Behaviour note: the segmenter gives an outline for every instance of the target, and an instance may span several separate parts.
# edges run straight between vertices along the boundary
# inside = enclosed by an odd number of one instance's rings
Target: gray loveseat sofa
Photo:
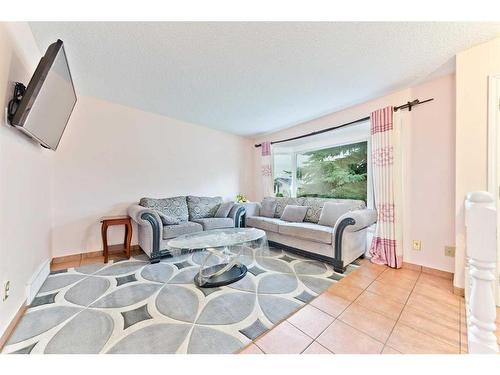
[[[364,202],[360,200],[317,198],[281,198],[267,197],[263,199],[277,200],[276,206],[273,217],[265,217],[260,214],[261,203],[245,203],[246,212],[244,221],[246,226],[258,228],[264,230],[271,245],[279,247],[314,258],[331,263],[336,272],[344,272],[347,265],[365,253],[367,228],[376,222],[377,214],[375,210],[367,209]],[[340,203],[341,209],[333,227],[318,224],[323,207],[326,202]],[[303,222],[289,222],[279,219],[287,205],[296,205],[309,207]]]
[[[245,208],[239,204],[233,205],[226,217],[214,217],[219,207],[223,202],[222,197],[178,196],[169,198],[158,199],[150,198],[142,198],[138,204],[131,205],[128,209],[128,215],[137,223],[139,244],[142,249],[151,259],[151,263],[157,263],[162,256],[170,255],[167,245],[168,240],[181,235],[199,232],[204,230],[228,228],[241,226]],[[170,225],[164,225],[159,213],[175,219],[179,223]]]

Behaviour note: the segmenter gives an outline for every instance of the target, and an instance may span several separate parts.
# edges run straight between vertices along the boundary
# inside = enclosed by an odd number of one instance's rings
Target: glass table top
[[[228,228],[226,229],[218,229],[182,235],[168,241],[167,246],[174,249],[198,249],[214,247],[220,247],[231,246],[257,240],[262,238],[266,235],[264,231],[256,228]]]

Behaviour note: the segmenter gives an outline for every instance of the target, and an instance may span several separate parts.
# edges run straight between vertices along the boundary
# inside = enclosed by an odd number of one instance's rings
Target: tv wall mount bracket
[[[9,101],[8,106],[8,112],[7,117],[9,124],[13,125],[12,124],[13,119],[18,109],[23,96],[26,90],[26,86],[23,84],[19,82],[15,82],[14,90],[12,99]]]

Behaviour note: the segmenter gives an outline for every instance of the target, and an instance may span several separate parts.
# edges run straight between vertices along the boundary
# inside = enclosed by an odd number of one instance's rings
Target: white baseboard
[[[33,275],[29,281],[26,287],[26,305],[30,305],[48,276],[50,272],[50,259],[47,259],[38,269]]]

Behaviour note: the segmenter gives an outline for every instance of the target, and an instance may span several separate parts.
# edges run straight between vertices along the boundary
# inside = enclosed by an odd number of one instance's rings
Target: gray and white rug
[[[264,251],[247,248],[241,258],[250,271],[242,280],[228,286],[210,289],[197,288],[192,281],[205,254],[198,252],[165,259],[157,264],[150,264],[145,255],[105,265],[95,264],[51,273],[4,348],[3,353],[234,353],[290,315],[343,276],[334,272],[329,265],[308,259],[274,248]],[[347,273],[356,267],[349,265]]]

